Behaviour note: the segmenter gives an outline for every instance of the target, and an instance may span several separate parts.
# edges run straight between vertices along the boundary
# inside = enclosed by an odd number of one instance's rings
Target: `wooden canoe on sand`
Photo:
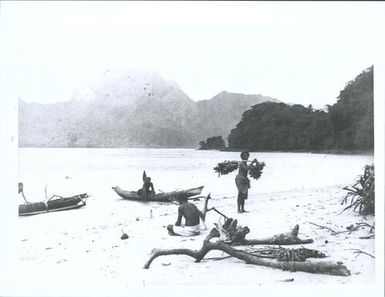
[[[55,195],[47,202],[42,202],[28,203],[19,205],[19,216],[26,216],[39,214],[44,213],[74,209],[82,207],[86,205],[86,199],[90,196],[86,194],[81,194],[70,197],[63,197]]]
[[[171,202],[175,197],[181,193],[186,193],[187,197],[190,197],[195,196],[201,194],[202,190],[204,186],[182,190],[178,190],[170,192],[164,192],[156,194],[144,201],[142,197],[139,196],[136,191],[127,191],[120,188],[120,187],[116,186],[111,188],[121,197],[127,200],[140,201],[147,202],[145,201],[160,202]]]

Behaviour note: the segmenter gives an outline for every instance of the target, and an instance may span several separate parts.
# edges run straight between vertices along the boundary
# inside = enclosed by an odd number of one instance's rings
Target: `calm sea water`
[[[45,187],[48,196],[55,194],[65,196],[85,192],[90,193],[95,201],[114,201],[118,196],[112,191],[111,186],[119,186],[124,189],[131,190],[136,190],[141,187],[143,169],[152,179],[156,191],[167,191],[204,185],[204,194],[211,192],[213,196],[223,196],[228,197],[237,195],[234,180],[236,173],[219,177],[213,170],[217,163],[226,160],[239,160],[239,153],[235,152],[202,151],[190,149],[50,149],[21,148],[19,152],[19,180],[23,182],[26,195],[30,201],[40,201],[45,199]],[[351,185],[363,171],[364,166],[373,162],[373,155],[333,155],[302,153],[252,153],[250,159],[256,158],[267,163],[262,176],[258,181],[252,180],[252,192],[263,193],[284,191],[302,188],[311,188],[336,185]]]

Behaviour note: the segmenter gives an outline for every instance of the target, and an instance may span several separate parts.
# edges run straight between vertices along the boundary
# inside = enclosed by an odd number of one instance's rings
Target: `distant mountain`
[[[163,102],[186,101],[184,102],[192,101],[179,87],[175,82],[164,79],[156,73],[140,69],[126,69],[124,70],[114,71],[106,70],[98,79],[85,89],[78,90],[71,99],[74,100],[82,100],[87,99],[88,101],[92,100],[96,103],[103,104],[107,103],[110,107],[115,106],[119,107],[122,106],[134,104],[136,100],[140,100],[146,98],[153,98]]]
[[[179,87],[175,82],[166,80],[153,72],[132,69],[123,71],[105,71],[99,79],[85,88],[76,91],[70,101],[52,104],[29,103],[19,100],[19,147],[198,147],[199,141],[212,136],[221,136],[226,139],[231,130],[240,120],[243,112],[252,106],[267,101],[280,102],[276,99],[259,95],[248,95],[222,92],[211,99],[196,102],[190,99]]]
[[[248,95],[236,93],[231,93],[223,91],[209,100],[204,100],[196,102],[197,114],[199,114],[199,123],[197,123],[197,128],[196,132],[199,136],[198,139],[203,140],[211,136],[222,136],[225,140],[230,133],[230,132],[236,125],[241,120],[243,112],[247,110],[252,106],[268,101],[273,102],[280,102],[273,98],[260,95]]]

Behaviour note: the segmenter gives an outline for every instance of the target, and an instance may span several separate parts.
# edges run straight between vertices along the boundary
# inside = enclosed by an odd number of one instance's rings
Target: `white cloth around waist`
[[[200,233],[200,224],[193,226],[175,226],[174,224],[173,229],[174,233],[175,233],[182,236],[192,236],[199,235]]]

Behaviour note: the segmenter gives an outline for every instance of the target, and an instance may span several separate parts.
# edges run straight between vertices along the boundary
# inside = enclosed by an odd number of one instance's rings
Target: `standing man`
[[[247,164],[248,159],[250,155],[248,151],[244,151],[240,154],[242,161],[239,163],[238,168],[238,173],[235,179],[235,181],[238,191],[237,203],[238,213],[243,213],[247,211],[244,208],[245,201],[248,197],[248,190],[250,187],[250,181],[248,177],[249,167]],[[249,165],[251,166],[257,160],[255,160]]]
[[[203,215],[193,203],[188,202],[188,198],[186,193],[180,193],[176,198],[179,204],[178,213],[178,217],[175,225],[168,225],[167,228],[169,235],[178,236],[194,236],[200,234],[200,217],[203,217]],[[181,225],[182,217],[184,217],[185,221],[185,225]]]

